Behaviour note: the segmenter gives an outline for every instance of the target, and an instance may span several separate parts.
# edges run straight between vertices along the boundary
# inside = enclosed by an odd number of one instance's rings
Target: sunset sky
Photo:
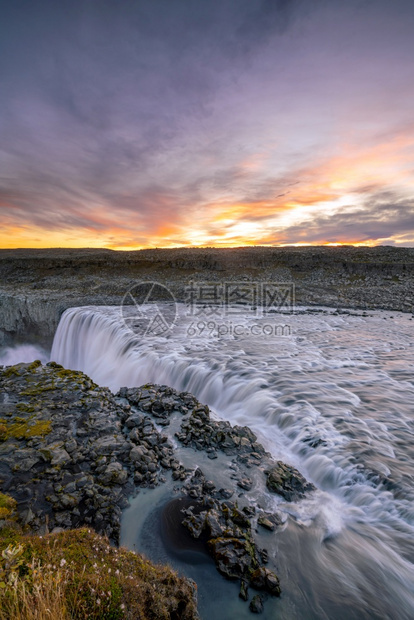
[[[414,246],[414,0],[0,0],[0,247],[103,247],[122,249],[192,245],[217,246],[347,243]]]

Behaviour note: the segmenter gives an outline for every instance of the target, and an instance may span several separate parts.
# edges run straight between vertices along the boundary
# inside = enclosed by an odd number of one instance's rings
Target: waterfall
[[[124,323],[118,308],[100,307],[70,308],[63,314],[54,339],[51,358],[66,367],[83,371],[99,384],[115,391],[122,386],[138,386],[148,382],[168,385],[180,391],[189,391],[212,408],[213,414],[234,424],[249,425],[274,457],[293,464],[319,488],[316,495],[288,508],[292,517],[304,526],[319,532],[320,542],[336,538],[338,556],[321,545],[317,560],[348,587],[371,600],[376,589],[394,589],[389,601],[398,606],[399,614],[372,617],[414,618],[414,596],[412,585],[414,546],[414,507],[412,442],[414,438],[413,417],[410,403],[414,402],[413,372],[414,368],[413,327],[406,315],[384,324],[384,312],[370,317],[304,315],[290,318],[294,334],[288,338],[212,338],[207,334],[191,340],[185,319],[172,335],[151,338],[134,335]]]

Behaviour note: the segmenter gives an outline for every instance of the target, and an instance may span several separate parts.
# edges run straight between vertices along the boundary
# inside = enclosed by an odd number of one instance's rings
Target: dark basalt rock
[[[314,485],[306,480],[297,469],[280,461],[278,461],[275,466],[265,472],[267,476],[266,484],[269,491],[279,494],[288,501],[296,501],[304,497],[307,491],[311,491],[317,489]]]
[[[249,281],[296,282],[295,296],[297,305],[312,305],[345,308],[366,308],[391,309],[412,312],[414,305],[414,249],[379,246],[374,248],[348,247],[311,247],[297,248],[254,247],[246,248],[183,248],[142,250],[134,252],[84,249],[0,250],[0,344],[12,343],[16,336],[22,341],[32,341],[35,336],[45,342],[51,342],[62,313],[68,307],[91,305],[119,305],[132,282],[149,279],[166,285],[177,300],[186,301],[189,273],[198,281],[209,281],[212,273],[223,282],[238,282],[245,278]]]
[[[177,437],[184,445],[193,447],[197,450],[204,450],[213,455],[218,449],[228,455],[238,455],[238,459],[249,466],[260,464],[264,456],[270,456],[257,441],[257,437],[248,427],[232,426],[226,421],[214,421],[210,419],[208,406],[197,406],[189,417],[184,419],[181,425],[181,432],[177,433]],[[245,489],[251,488],[251,480],[247,477],[240,481],[240,486]]]
[[[160,524],[160,532],[163,543],[166,548],[174,553],[183,551],[200,553],[210,557],[208,551],[206,544],[208,537],[206,533],[197,533],[198,537],[194,536],[191,528],[183,525],[183,515],[192,513],[196,516],[198,510],[202,510],[203,506],[195,506],[194,501],[186,497],[178,497],[168,502],[162,509]],[[187,512],[191,506],[191,511]]]
[[[187,517],[182,521],[182,525],[184,525],[189,531],[193,538],[199,538],[203,532],[205,528],[206,520],[206,512],[204,511],[197,515],[193,514],[192,510],[188,508],[187,513]]]
[[[254,613],[259,614],[263,612],[263,600],[261,596],[259,595],[255,595],[250,603],[249,608],[252,613]]]
[[[218,571],[228,579],[241,579],[240,596],[247,600],[247,585],[273,596],[280,596],[280,586],[278,578],[270,569],[263,566],[270,560],[265,549],[259,550],[255,544],[251,520],[257,511],[251,506],[240,507],[229,500],[238,488],[248,492],[253,488],[255,477],[247,474],[246,469],[267,467],[267,485],[269,489],[282,495],[285,499],[298,500],[315,487],[306,481],[296,469],[280,462],[274,463],[249,427],[231,426],[230,422],[211,420],[209,407],[200,404],[192,395],[171,390],[168,395],[168,407],[162,407],[162,391],[165,387],[147,385],[141,393],[146,410],[151,410],[157,419],[162,415],[164,424],[168,424],[170,416],[175,412],[183,414],[180,431],[176,433],[177,439],[185,446],[198,451],[203,451],[211,458],[217,458],[220,453],[235,457],[230,468],[232,472],[230,478],[234,480],[233,489],[216,488],[213,480],[207,480],[199,467],[190,476],[173,468],[173,479],[184,480],[182,491],[193,502],[183,508],[181,524],[201,548],[205,548],[214,560]],[[258,517],[257,524],[273,532],[283,522],[278,514],[261,512]],[[262,597],[255,597],[253,607],[256,614],[264,610]],[[135,390],[131,394],[137,407],[142,407],[142,401]],[[129,399],[130,389],[123,394]]]
[[[182,489],[190,496],[195,487],[204,489],[203,493],[193,504],[185,507],[181,512],[185,515],[182,523],[194,538],[205,540],[208,551],[214,560],[218,571],[228,579],[241,579],[239,596],[247,601],[247,589],[248,585],[274,596],[280,596],[280,587],[278,577],[270,570],[260,565],[268,560],[266,552],[257,549],[253,536],[250,517],[254,515],[255,511],[251,509],[241,510],[236,503],[229,501],[220,501],[214,497],[214,487],[206,490],[206,479],[198,467]]]
[[[68,370],[53,362],[44,366],[38,361],[29,364],[18,364],[0,370],[0,489],[17,499],[20,518],[33,532],[44,533],[50,530],[91,525],[98,532],[107,535],[116,543],[119,535],[121,510],[128,505],[128,498],[137,487],[153,487],[164,481],[162,470],[172,469],[178,479],[185,479],[188,474],[183,466],[173,458],[173,449],[167,438],[159,433],[144,410],[131,409],[131,403],[140,402],[141,397],[148,400],[151,395],[172,393],[171,388],[153,387],[124,390],[116,397],[106,388],[100,388],[82,373]],[[170,411],[173,404],[169,398],[158,410]]]
[[[265,591],[272,595],[276,596],[280,596],[281,591],[279,581],[276,575],[271,571],[265,567],[259,567],[251,574],[250,579],[250,585],[256,589]]]
[[[218,570],[225,576],[231,579],[241,578],[247,575],[256,564],[257,560],[254,556],[254,551],[248,541],[243,539],[222,537],[209,540],[207,544],[210,552],[216,563]]]
[[[210,554],[220,573],[228,578],[241,580],[240,594],[246,601],[248,585],[277,597],[281,593],[278,578],[271,570],[263,566],[269,559],[266,551],[257,548],[252,527],[257,511],[250,501],[233,502],[230,498],[246,496],[260,482],[261,472],[267,467],[267,487],[289,500],[300,499],[306,491],[314,489],[293,467],[272,460],[249,428],[211,419],[209,409],[187,392],[178,392],[166,386],[149,384],[136,388],[121,388],[115,396],[106,388],[100,388],[81,372],[70,371],[52,362],[44,366],[36,362],[0,369],[0,489],[16,499],[20,520],[36,533],[90,525],[117,543],[122,511],[128,504],[128,498],[141,487],[152,488],[167,481],[165,475],[170,470],[177,497],[167,504],[163,519],[163,530],[174,533],[175,546],[193,552]],[[153,420],[165,427],[181,416],[181,427],[176,436],[183,446],[219,460],[209,467],[209,478],[198,468],[189,470],[181,464],[168,437],[157,430]],[[258,510],[257,524],[272,531],[282,523],[279,515]],[[230,469],[225,488],[215,481],[215,473],[223,466]]]
[[[278,514],[262,513],[258,518],[258,524],[268,530],[273,532],[278,526],[282,525],[282,519]]]
[[[247,601],[248,599],[248,587],[246,581],[242,579],[241,581],[240,588],[239,596],[242,600]]]

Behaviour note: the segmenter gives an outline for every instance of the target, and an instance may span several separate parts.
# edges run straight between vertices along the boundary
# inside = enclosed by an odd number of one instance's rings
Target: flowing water
[[[63,315],[54,340],[51,358],[67,367],[85,371],[99,384],[115,390],[124,385],[133,386],[153,382],[192,392],[220,418],[251,427],[274,457],[296,466],[320,491],[299,503],[282,505],[290,514],[289,525],[279,537],[274,537],[283,592],[270,617],[293,619],[378,619],[413,620],[414,612],[414,322],[408,314],[381,312],[338,314],[328,310],[272,317],[290,328],[274,333],[261,329],[252,330],[253,318],[239,318],[241,335],[218,335],[203,329],[189,330],[190,320],[181,309],[180,320],[169,337],[137,337],[124,325],[118,308],[86,307],[69,309]],[[268,496],[275,508],[282,498]],[[224,611],[223,618],[234,617]],[[261,328],[260,318],[253,321]]]

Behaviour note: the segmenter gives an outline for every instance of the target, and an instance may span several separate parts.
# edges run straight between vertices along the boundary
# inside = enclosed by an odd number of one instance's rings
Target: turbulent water
[[[132,334],[122,321],[118,308],[86,307],[67,310],[62,318],[55,337],[51,357],[64,366],[85,371],[98,383],[115,390],[123,385],[134,386],[149,382],[160,383],[191,392],[211,407],[218,417],[251,427],[268,450],[277,458],[294,465],[321,490],[313,497],[289,506],[291,524],[277,544],[285,604],[281,600],[277,618],[336,618],[412,620],[414,611],[414,322],[408,314],[381,312],[338,314],[330,311],[274,316],[272,320],[290,328],[274,333],[262,329],[263,321],[255,320],[258,329],[252,331],[253,318],[238,319],[241,335],[219,335],[201,327],[189,330],[190,318],[182,317],[169,337],[142,337]],[[275,505],[282,500],[272,496]]]
[[[0,365],[13,365],[22,362],[31,362],[36,359],[39,359],[43,364],[49,360],[49,354],[40,346],[28,344],[21,344],[14,347],[0,347]]]

